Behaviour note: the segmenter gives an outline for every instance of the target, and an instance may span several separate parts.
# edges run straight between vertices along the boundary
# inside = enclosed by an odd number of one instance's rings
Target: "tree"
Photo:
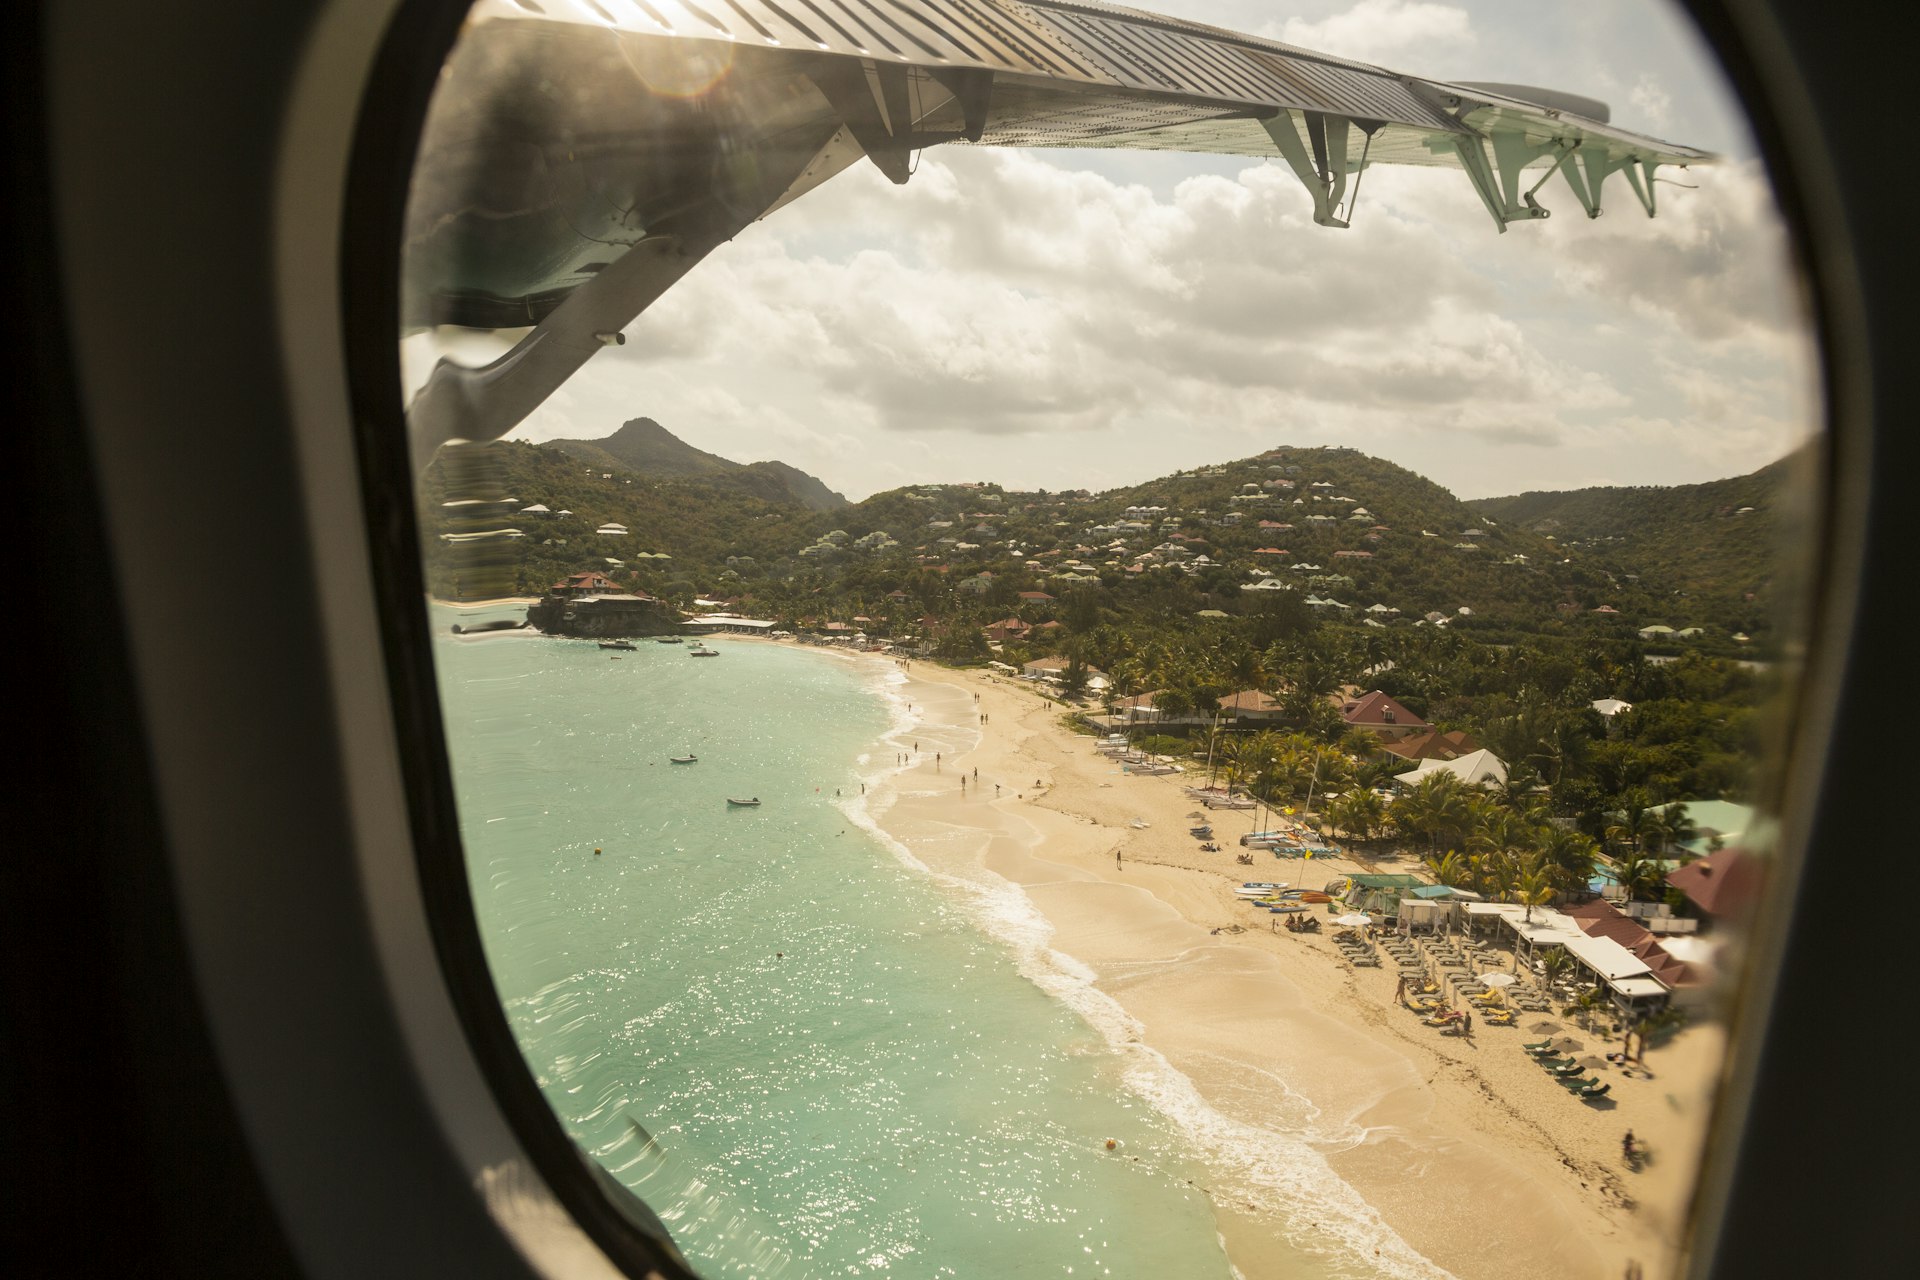
[[[1536,906],[1545,906],[1555,898],[1555,889],[1550,870],[1541,857],[1536,854],[1529,862],[1519,880],[1515,897],[1526,906],[1525,922],[1530,923],[1532,909]]]
[[[1362,841],[1369,840],[1384,824],[1386,813],[1385,803],[1377,793],[1363,787],[1352,787],[1327,806],[1327,818],[1352,838]]]

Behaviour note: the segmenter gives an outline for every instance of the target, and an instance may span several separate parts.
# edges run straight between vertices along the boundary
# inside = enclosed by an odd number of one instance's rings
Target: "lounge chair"
[[[1554,1074],[1564,1077],[1576,1077],[1585,1069],[1577,1061],[1569,1060],[1569,1065],[1551,1068]]]
[[[1497,1026],[1513,1026],[1516,1020],[1512,1011],[1504,1009],[1490,1009],[1484,1015],[1484,1020],[1488,1025]]]
[[[1555,1057],[1540,1057],[1535,1060],[1544,1068],[1552,1073],[1557,1073],[1567,1066],[1574,1065],[1577,1059]]]
[[[1588,1094],[1603,1083],[1596,1077],[1583,1080],[1574,1077],[1560,1079],[1561,1084],[1572,1092]]]
[[[1577,1092],[1579,1096],[1585,1099],[1597,1098],[1606,1095],[1610,1089],[1610,1082],[1597,1082],[1589,1086],[1580,1088]]]
[[[1546,1052],[1552,1049],[1554,1041],[1552,1037],[1540,1042],[1522,1045],[1523,1050],[1532,1053]]]

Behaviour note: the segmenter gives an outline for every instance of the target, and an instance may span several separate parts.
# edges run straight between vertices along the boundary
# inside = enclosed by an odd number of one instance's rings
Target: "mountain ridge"
[[[611,471],[631,471],[655,480],[710,479],[731,479],[758,498],[775,503],[787,498],[814,511],[831,511],[848,505],[846,498],[806,471],[776,460],[742,463],[696,448],[648,416],[625,421],[612,435],[594,440],[558,439],[544,442],[544,446]]]

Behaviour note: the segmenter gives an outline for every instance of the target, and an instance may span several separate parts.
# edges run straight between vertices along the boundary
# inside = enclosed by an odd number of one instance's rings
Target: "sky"
[[[933,147],[903,189],[863,162],[722,246],[521,426],[519,439],[599,438],[644,415],[700,448],[738,460],[781,459],[853,498],[916,481],[980,480],[1021,488],[1109,488],[1282,445],[1347,445],[1414,469],[1466,498],[1604,484],[1682,484],[1746,473],[1778,457],[1818,428],[1818,364],[1782,228],[1737,102],[1684,17],[1663,0],[1579,4],[1508,0],[1158,0],[1143,7],[1431,77],[1545,85],[1609,101],[1615,125],[1714,151],[1721,162],[1661,176],[1659,218],[1647,220],[1621,178],[1609,183],[1606,217],[1590,222],[1557,177],[1540,195],[1555,217],[1499,233],[1464,177],[1451,169],[1370,169],[1349,230],[1315,227],[1307,194],[1283,162],[1158,153]]]

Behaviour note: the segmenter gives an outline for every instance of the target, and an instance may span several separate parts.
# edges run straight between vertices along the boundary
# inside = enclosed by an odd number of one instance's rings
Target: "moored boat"
[[[683,643],[682,638],[678,636],[661,636],[656,638],[656,643],[661,644],[677,645]]]
[[[698,756],[692,753],[688,753],[687,755],[670,757],[670,762],[676,764],[684,764],[697,762]]]
[[[636,646],[628,640],[604,640],[599,642],[599,648],[606,650],[635,650]]]
[[[747,799],[740,799],[732,797],[727,797],[726,802],[729,807],[758,807],[761,803],[758,797]]]
[[[695,657],[710,657],[719,656],[718,651],[712,649],[702,644],[688,650],[688,656]]]

